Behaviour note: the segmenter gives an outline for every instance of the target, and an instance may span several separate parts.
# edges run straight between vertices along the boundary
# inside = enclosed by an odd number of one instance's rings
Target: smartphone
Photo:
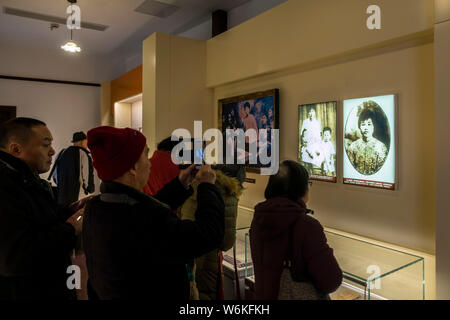
[[[202,139],[201,144],[202,145],[201,149],[195,149],[195,146],[199,144],[197,140],[191,139],[191,145],[192,149],[188,151],[190,151],[191,155],[190,160],[191,158],[192,163],[185,164],[180,164],[179,166],[180,170],[183,170],[189,167],[191,164],[200,160],[202,164],[196,164],[195,167],[197,171],[200,169],[201,165],[205,163],[204,158],[204,151],[206,147],[206,143]],[[196,145],[195,141],[196,142],[198,143]]]

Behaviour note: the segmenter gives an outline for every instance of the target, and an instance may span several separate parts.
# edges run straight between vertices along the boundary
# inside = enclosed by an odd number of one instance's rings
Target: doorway
[[[142,117],[143,113],[142,106],[142,94],[140,94],[135,96],[119,101],[115,103],[115,109],[114,126],[117,128],[124,128],[128,127],[142,132]]]

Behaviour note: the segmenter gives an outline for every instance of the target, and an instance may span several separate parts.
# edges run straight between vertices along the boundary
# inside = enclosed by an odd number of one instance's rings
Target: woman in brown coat
[[[284,161],[280,166],[279,172],[275,175],[270,177],[265,193],[266,201],[258,204],[255,208],[255,212],[250,231],[251,252],[254,266],[255,278],[255,300],[275,300],[282,297],[285,292],[280,292],[280,280],[284,268],[289,266],[293,280],[297,282],[312,284],[316,297],[326,297],[340,286],[342,279],[342,272],[333,254],[333,250],[328,246],[323,228],[317,220],[306,214],[310,212],[306,206],[309,195],[309,175],[305,168],[295,161]]]

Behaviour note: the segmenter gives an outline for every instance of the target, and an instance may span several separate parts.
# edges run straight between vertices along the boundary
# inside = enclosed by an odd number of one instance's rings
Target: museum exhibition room
[[[260,291],[266,259],[259,256],[258,249],[271,247],[258,237],[256,213],[268,197],[268,186],[286,171],[285,160],[306,172],[307,204],[305,219],[318,224],[322,240],[341,273],[338,285],[326,293],[326,300],[450,300],[450,208],[448,184],[450,177],[450,0],[50,0],[0,0],[0,123],[7,123],[16,118],[31,118],[43,121],[52,134],[53,165],[71,144],[86,138],[93,160],[93,189],[76,200],[91,196],[87,206],[101,195],[101,178],[92,129],[99,127],[130,128],[136,137],[145,137],[150,159],[167,137],[183,138],[189,146],[171,160],[178,171],[189,170],[191,154],[196,161],[194,170],[203,170],[202,162],[214,165],[237,161],[244,173],[236,198],[231,245],[214,249],[220,273],[214,280],[214,300],[266,300]],[[78,300],[91,299],[92,292],[105,299],[96,278],[92,279],[89,270],[95,270],[88,254],[79,247],[71,253],[73,284]],[[14,275],[7,258],[20,253],[21,246],[10,249],[0,243],[0,282]],[[34,175],[60,187],[53,170],[42,170]],[[196,283],[201,296],[193,294],[191,277],[190,300],[204,300],[201,278]],[[304,262],[306,276],[315,274],[314,263]],[[185,204],[178,209],[171,206],[179,221]],[[285,181],[297,184],[291,171]],[[150,180],[157,169],[151,160]],[[188,277],[197,274],[186,264]],[[295,284],[293,267],[287,277]],[[0,225],[11,221],[0,214]],[[9,199],[2,197],[1,212]],[[14,241],[9,238],[0,236],[0,242]],[[216,173],[216,186],[223,174]],[[0,150],[8,152],[2,141]],[[196,258],[194,267],[202,268]]]

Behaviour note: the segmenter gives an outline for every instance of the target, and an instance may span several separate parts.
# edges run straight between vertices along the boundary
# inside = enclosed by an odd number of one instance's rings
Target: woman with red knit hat
[[[88,132],[88,140],[93,160],[93,165],[102,181],[101,194],[88,202],[85,211],[83,227],[83,242],[88,268],[90,288],[90,298],[94,297],[102,300],[117,299],[154,299],[187,300],[189,296],[189,284],[185,265],[187,261],[204,254],[219,246],[224,237],[224,204],[219,190],[215,185],[215,174],[208,165],[202,166],[197,172],[194,165],[183,171],[154,196],[147,195],[141,192],[148,179],[151,165],[148,159],[149,149],[146,144],[146,138],[139,132],[130,128],[120,129],[109,127],[99,127]],[[197,199],[199,204],[196,214],[197,218],[195,222],[179,220],[171,211],[177,208],[194,192],[190,186],[194,178],[199,184]]]

